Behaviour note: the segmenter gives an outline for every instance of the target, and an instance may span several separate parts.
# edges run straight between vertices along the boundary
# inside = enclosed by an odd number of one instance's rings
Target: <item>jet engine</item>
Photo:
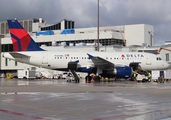
[[[114,68],[114,70],[106,73],[110,74],[109,75],[115,76],[119,78],[128,78],[132,76],[133,72],[132,67],[126,66],[122,67],[118,67]]]

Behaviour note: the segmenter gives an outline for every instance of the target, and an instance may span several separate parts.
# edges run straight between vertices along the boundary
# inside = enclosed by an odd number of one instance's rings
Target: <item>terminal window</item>
[[[166,61],[169,61],[169,54],[167,52],[166,57]]]
[[[8,60],[9,59],[5,58],[5,66],[8,66]]]

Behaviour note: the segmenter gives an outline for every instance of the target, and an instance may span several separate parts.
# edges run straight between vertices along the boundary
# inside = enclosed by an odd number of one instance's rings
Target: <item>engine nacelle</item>
[[[122,67],[118,67],[114,68],[114,70],[110,72],[108,72],[106,73],[110,76],[115,76],[119,78],[128,78],[132,76],[133,72],[132,67],[126,66]]]
[[[132,76],[133,72],[132,67],[125,66],[123,67],[116,67],[113,72],[115,76],[116,75],[117,77],[124,78],[128,78]]]

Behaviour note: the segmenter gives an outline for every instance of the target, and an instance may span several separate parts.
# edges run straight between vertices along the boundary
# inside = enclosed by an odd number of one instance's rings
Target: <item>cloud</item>
[[[97,0],[40,0],[4,0],[0,0],[0,21],[4,21],[11,18],[23,19],[36,18],[42,18],[48,23],[55,23],[63,19],[74,20],[76,27],[97,27]],[[113,26],[117,25],[138,24],[149,24],[154,26],[154,44],[163,44],[165,40],[171,40],[171,33],[170,35],[171,29],[171,1],[169,0],[142,0],[144,1],[138,0],[100,0],[100,26]]]

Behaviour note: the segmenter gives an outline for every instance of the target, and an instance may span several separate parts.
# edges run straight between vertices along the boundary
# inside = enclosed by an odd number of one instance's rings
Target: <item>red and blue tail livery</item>
[[[31,37],[27,32],[21,25],[17,20],[11,19],[13,20],[7,20],[9,28],[10,34],[11,34],[11,38],[13,43],[13,47],[15,52],[28,51],[42,51],[44,50],[40,48]]]

